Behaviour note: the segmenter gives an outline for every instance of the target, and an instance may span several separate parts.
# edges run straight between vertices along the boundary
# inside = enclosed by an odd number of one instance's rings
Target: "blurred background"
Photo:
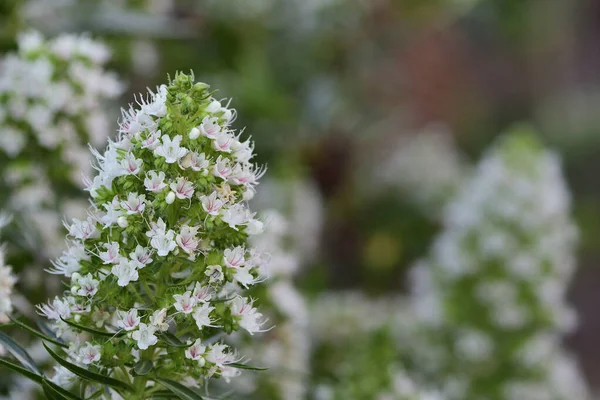
[[[117,121],[119,107],[134,101],[133,94],[163,83],[168,73],[193,70],[197,79],[218,88],[222,98],[232,98],[239,117],[236,123],[255,139],[259,161],[270,168],[256,200],[259,207],[274,207],[286,214],[304,265],[296,273],[295,284],[310,301],[326,291],[358,291],[371,298],[400,295],[410,289],[406,276],[407,269],[426,254],[439,231],[443,204],[461,177],[475,164],[497,136],[516,123],[526,122],[537,130],[544,144],[560,153],[573,201],[574,217],[579,228],[578,269],[568,295],[579,314],[579,328],[566,339],[566,345],[576,353],[590,386],[600,387],[600,315],[596,308],[600,301],[600,182],[596,172],[600,170],[600,3],[592,0],[221,0],[194,1],[160,0],[1,0],[0,5],[0,52],[15,51],[17,33],[34,27],[49,37],[66,32],[88,32],[112,49],[111,70],[116,71],[126,88],[119,101],[110,106],[112,120]]]

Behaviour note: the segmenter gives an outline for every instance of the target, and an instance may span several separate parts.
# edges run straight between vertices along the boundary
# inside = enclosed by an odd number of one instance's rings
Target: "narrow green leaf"
[[[43,382],[44,391],[46,392],[46,387],[53,394],[57,397],[61,399],[74,400],[83,400],[82,398],[64,389],[48,379],[44,379]]]
[[[132,392],[134,391],[133,387],[128,383],[103,375],[99,374],[73,364],[64,359],[51,349],[44,343],[44,346],[50,355],[61,365],[81,378],[100,383]]]
[[[61,318],[61,320],[68,324],[69,325],[78,329],[84,331],[97,335],[107,337],[117,337],[122,336],[126,333],[124,332],[118,332],[114,333],[103,331],[98,330],[84,326],[78,324]]]
[[[42,339],[62,347],[67,347],[69,346],[62,342],[52,338],[37,330],[20,321],[16,319],[10,319],[17,325],[28,331],[34,335]]]
[[[189,347],[194,343],[187,344],[182,341],[174,335],[168,332],[163,332],[160,336],[168,345],[174,347],[185,348]]]
[[[265,371],[269,369],[270,368],[260,367],[255,367],[239,363],[230,363],[225,365],[227,365],[227,366],[239,369],[251,370],[260,371]]]
[[[175,381],[161,378],[154,378],[154,380],[169,390],[178,397],[183,400],[203,400],[203,398],[194,391],[179,383]]]
[[[11,338],[3,333],[0,332],[0,343],[25,367],[38,375],[43,374],[37,366],[35,362],[23,348],[19,345]]]
[[[45,395],[47,399],[52,400],[65,400],[64,397],[57,395],[56,392],[52,391],[52,389],[48,386],[46,386],[42,385],[42,388]]]
[[[3,366],[16,372],[37,383],[42,384],[44,377],[29,370],[18,365],[1,358],[0,359],[0,366]]]
[[[136,374],[139,375],[146,375],[153,367],[153,363],[149,360],[141,360],[135,364],[133,368]]]

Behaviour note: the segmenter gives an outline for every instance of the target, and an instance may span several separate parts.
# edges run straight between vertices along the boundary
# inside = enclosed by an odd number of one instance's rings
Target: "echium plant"
[[[263,227],[246,205],[265,169],[252,165],[254,144],[230,127],[237,114],[213,98],[208,85],[194,82],[194,76],[178,73],[172,81],[138,100],[139,107],[124,110],[117,139],[110,142],[104,153],[96,152],[98,173],[87,185],[93,204],[86,220],[73,220],[68,226],[68,249],[54,264],[53,273],[63,274],[68,280],[65,294],[38,308],[51,321],[57,336],[68,341],[67,361],[55,352],[50,353],[77,376],[106,384],[126,399],[144,399],[165,395],[165,390],[194,396],[191,387],[202,386],[210,377],[229,379],[239,374],[243,357],[220,340],[224,335],[242,329],[252,334],[264,330],[266,320],[253,305],[253,298],[244,297],[244,290],[265,279],[264,268],[270,257],[249,247],[248,236],[262,233]]]
[[[576,229],[570,217],[570,196],[563,179],[558,156],[544,149],[527,127],[521,127],[499,141],[487,155],[447,208],[444,219],[444,229],[434,246],[431,256],[414,270],[414,307],[422,335],[432,340],[425,345],[414,349],[413,365],[422,372],[451,399],[586,399],[586,391],[574,364],[569,362],[561,345],[562,335],[574,327],[574,313],[566,303],[565,293],[574,270],[574,249],[576,241]]]
[[[39,259],[16,260],[15,268],[25,263],[38,262],[60,254],[63,233],[61,221],[63,214],[69,211],[64,200],[72,200],[81,187],[82,173],[91,174],[91,157],[87,149],[88,144],[99,145],[104,143],[109,132],[104,103],[120,95],[123,87],[114,74],[104,71],[110,56],[110,50],[101,43],[83,35],[66,34],[47,40],[39,33],[32,31],[18,35],[18,52],[6,54],[0,61],[0,185],[0,201],[4,209],[11,212],[20,228],[19,235],[20,240],[14,239],[15,244],[29,243],[28,253],[35,253]]]

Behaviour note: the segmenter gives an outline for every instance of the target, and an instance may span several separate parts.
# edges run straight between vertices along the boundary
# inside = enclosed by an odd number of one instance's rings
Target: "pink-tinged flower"
[[[107,228],[113,225],[118,223],[119,218],[125,213],[120,207],[119,201],[117,196],[115,196],[112,201],[113,202],[103,204],[104,209],[105,207],[106,213],[100,218],[100,222],[104,224],[103,228]]]
[[[121,160],[120,164],[121,170],[124,174],[129,175],[135,175],[139,173],[143,164],[143,160],[135,158],[135,156],[131,153],[127,153],[125,157]]]
[[[200,360],[204,361],[203,356],[206,350],[206,347],[202,345],[201,339],[196,339],[194,343],[185,351],[185,357],[188,359],[200,361]]]
[[[145,195],[139,195],[134,192],[130,192],[128,196],[127,200],[121,202],[121,206],[126,212],[126,213],[130,215],[143,213],[145,206]]]
[[[216,190],[214,191],[208,196],[205,195],[200,197],[202,204],[203,209],[210,215],[214,216],[218,215],[221,208],[223,207],[224,203],[222,200],[218,199]]]
[[[212,144],[214,149],[221,152],[230,153],[232,144],[236,141],[235,137],[227,132],[222,132],[217,135]]]
[[[137,245],[135,251],[130,253],[129,252],[129,257],[133,260],[134,260],[143,265],[147,265],[153,261],[151,257],[153,252],[147,248],[140,246],[142,245]]]
[[[186,253],[191,254],[195,251],[198,246],[199,242],[197,237],[195,236],[198,230],[198,227],[192,227],[185,225],[181,226],[181,232],[176,236],[176,241],[180,248],[186,252]]]
[[[206,303],[210,301],[213,295],[213,289],[208,286],[203,286],[198,282],[196,282],[193,293],[194,298],[196,299],[198,303]]]
[[[218,119],[213,117],[206,116],[203,120],[199,128],[200,132],[202,135],[211,139],[215,139],[220,132],[221,132],[221,128],[218,123]]]
[[[104,264],[117,264],[121,261],[120,251],[120,247],[118,242],[114,242],[110,243],[106,243],[102,246],[106,249],[106,251],[97,253],[102,260]]]
[[[101,346],[97,345],[93,345],[90,343],[86,343],[86,345],[79,350],[78,354],[78,358],[81,363],[88,365],[98,361],[101,359]]]
[[[226,158],[222,158],[220,155],[217,159],[215,164],[213,168],[213,175],[222,179],[227,180],[232,173],[232,168],[230,164],[230,160]]]
[[[80,287],[77,292],[78,295],[83,296],[91,297],[95,295],[98,291],[99,281],[92,277],[91,272],[86,275],[81,277],[77,281],[77,283]]]
[[[160,130],[155,132],[150,133],[146,139],[141,142],[142,147],[151,150],[156,150],[157,147],[161,145],[160,138],[161,132]]]
[[[176,182],[170,184],[170,187],[179,199],[190,199],[194,193],[194,189],[192,183],[188,181],[183,177],[178,177]]]
[[[48,318],[59,321],[62,319],[67,319],[71,318],[71,307],[69,303],[66,299],[61,299],[57,295],[51,303],[36,306],[38,313],[39,314]]]
[[[176,310],[185,314],[188,314],[194,311],[194,307],[196,306],[196,298],[191,295],[193,294],[189,291],[187,291],[182,295],[172,295],[175,300],[174,306]]]
[[[232,268],[242,267],[245,263],[245,255],[246,251],[242,246],[238,246],[232,249],[227,249],[224,251],[224,255],[223,259],[226,266]]]
[[[224,365],[232,363],[236,361],[236,355],[228,351],[229,346],[219,343],[211,345],[208,351],[206,357],[207,361],[212,363],[219,367],[223,367]]]
[[[208,169],[209,165],[210,165],[209,161],[204,153],[189,152],[180,162],[180,167],[184,169],[190,168],[196,172]]]
[[[158,218],[157,222],[151,221],[150,224],[151,230],[145,233],[150,238],[152,238],[157,235],[161,234],[165,234],[167,230],[166,223],[161,219],[163,218]]]
[[[231,228],[237,231],[238,230],[238,226],[247,224],[253,215],[243,204],[239,203],[227,208],[221,209],[221,216],[222,220],[228,224]]]
[[[88,219],[84,221],[73,218],[71,226],[65,225],[69,232],[69,235],[77,239],[84,240],[90,238],[94,238],[98,236],[98,232],[96,229],[96,224],[92,219],[88,217]]]
[[[157,147],[155,151],[157,155],[165,158],[165,162],[170,164],[176,162],[187,154],[188,150],[180,146],[180,144],[182,139],[182,135],[177,135],[172,139],[167,135],[162,135],[162,144]]]
[[[117,323],[118,327],[127,331],[130,331],[136,328],[140,323],[140,317],[138,317],[138,310],[135,308],[133,308],[128,311],[117,311],[118,318]]]
[[[147,190],[153,192],[159,192],[168,185],[164,182],[165,176],[165,172],[161,171],[157,173],[156,171],[152,170],[147,173],[144,182],[144,184]]]
[[[261,328],[267,320],[262,320],[263,315],[257,311],[257,309],[253,307],[254,300],[238,296],[229,303],[231,315],[238,318],[240,327],[247,330],[251,335],[257,332],[261,332]]]

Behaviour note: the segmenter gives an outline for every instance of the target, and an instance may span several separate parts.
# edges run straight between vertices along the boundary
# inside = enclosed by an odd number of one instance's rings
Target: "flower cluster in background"
[[[5,252],[4,246],[0,246],[0,323],[5,323],[9,322],[9,316],[13,311],[13,303],[12,298],[13,288],[16,282],[16,278],[13,274],[12,268],[6,264],[4,250]],[[0,229],[4,228],[12,219],[6,215],[0,215]]]
[[[38,32],[29,31],[18,36],[18,51],[4,56],[0,61],[0,180],[2,190],[0,200],[4,208],[14,214],[16,228],[10,236],[15,248],[11,248],[13,265],[21,272],[25,265],[32,264],[39,269],[48,264],[47,258],[59,255],[63,247],[61,239],[63,233],[62,222],[64,214],[85,216],[86,203],[78,200],[77,191],[82,185],[83,174],[91,173],[91,160],[87,144],[98,145],[106,140],[110,130],[106,113],[106,102],[119,96],[123,88],[114,74],[104,71],[110,55],[109,48],[85,35],[66,34],[47,40]],[[29,278],[40,280],[39,274],[29,273]]]
[[[430,335],[430,341],[426,345],[406,350],[412,353],[414,365],[451,399],[477,398],[508,399],[549,399],[586,398],[585,386],[580,381],[572,363],[566,363],[561,344],[563,334],[573,329],[576,322],[574,313],[565,303],[565,295],[574,267],[574,250],[577,232],[570,218],[570,198],[562,177],[560,163],[556,155],[543,149],[526,127],[517,127],[491,150],[446,209],[443,231],[434,244],[431,256],[413,270],[413,303],[420,335]],[[564,381],[556,382],[554,370],[563,370]]]
[[[146,97],[139,97],[137,107],[124,110],[117,140],[110,142],[105,152],[96,152],[98,174],[86,184],[94,204],[85,220],[74,219],[68,226],[68,249],[54,264],[52,272],[69,278],[69,291],[38,309],[53,322],[53,328],[59,337],[70,337],[72,332],[97,333],[86,341],[71,341],[68,353],[70,361],[89,368],[103,368],[116,377],[123,368],[149,363],[156,375],[197,387],[210,377],[222,377],[227,380],[240,374],[235,365],[243,359],[236,351],[220,341],[221,336],[242,329],[253,334],[267,329],[266,320],[254,306],[252,298],[243,296],[244,290],[266,279],[267,254],[250,247],[247,236],[261,234],[263,226],[246,205],[264,171],[252,163],[254,145],[231,128],[236,112],[213,98],[206,84],[194,83],[193,76],[178,73],[168,86],[164,85]],[[148,394],[157,389],[144,384],[149,378],[137,376],[136,395]]]

